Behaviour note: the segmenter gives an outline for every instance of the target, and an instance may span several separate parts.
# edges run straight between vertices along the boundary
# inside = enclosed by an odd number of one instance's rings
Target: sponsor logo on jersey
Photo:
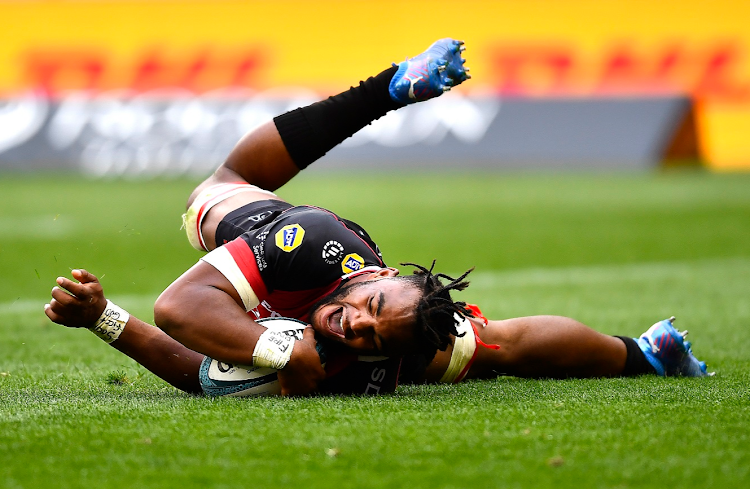
[[[284,227],[275,234],[275,242],[278,248],[286,252],[290,252],[300,246],[303,240],[305,232],[303,228],[298,224],[291,224]]]
[[[355,253],[347,254],[342,263],[342,269],[345,274],[351,273],[360,270],[364,265],[364,259],[359,255]]]
[[[322,257],[325,262],[330,265],[334,265],[342,260],[344,248],[342,244],[334,240],[332,240],[325,243],[322,252]]]

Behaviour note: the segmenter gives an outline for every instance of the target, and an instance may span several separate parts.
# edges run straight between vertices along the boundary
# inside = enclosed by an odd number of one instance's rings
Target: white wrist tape
[[[279,370],[285,367],[291,356],[296,338],[287,335],[283,332],[267,330],[262,333],[257,342],[253,352],[253,365],[257,367],[264,367]]]
[[[130,317],[129,313],[107,299],[107,306],[95,324],[89,329],[97,336],[107,343],[111,343],[118,339]]]

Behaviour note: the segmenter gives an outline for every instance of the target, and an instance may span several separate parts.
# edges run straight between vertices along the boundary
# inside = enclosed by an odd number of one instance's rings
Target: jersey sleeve
[[[246,242],[241,237],[222,246],[217,248],[201,258],[201,260],[211,265],[224,275],[234,287],[242,299],[246,312],[256,307],[267,293],[266,287],[260,275],[256,261],[256,256]]]

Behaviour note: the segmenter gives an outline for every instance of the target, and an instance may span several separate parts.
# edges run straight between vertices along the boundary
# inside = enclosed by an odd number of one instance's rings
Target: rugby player
[[[44,311],[49,318],[63,325],[92,329],[117,348],[175,386],[189,392],[201,391],[195,372],[205,357],[232,364],[277,368],[282,396],[321,392],[355,392],[372,369],[362,358],[379,357],[389,379],[379,392],[393,391],[403,359],[402,379],[412,382],[435,381],[453,382],[502,374],[532,377],[596,377],[657,373],[661,375],[706,375],[705,364],[697,361],[669,319],[659,322],[639,339],[603,335],[569,318],[542,316],[495,321],[484,320],[479,310],[451,299],[451,291],[464,290],[468,272],[455,279],[417,265],[414,274],[404,276],[384,263],[378,247],[362,227],[327,210],[310,206],[293,206],[272,193],[353,133],[390,111],[437,96],[470,78],[464,65],[462,42],[443,38],[420,55],[394,66],[338,95],[279,116],[244,136],[217,171],[191,193],[183,220],[191,245],[209,253],[168,287],[155,303],[156,330],[105,299],[96,277],[82,270],[72,272],[77,283],[61,276]],[[274,316],[292,317],[311,324],[300,341],[268,330],[254,320]],[[322,369],[316,343],[322,341],[331,360]]]

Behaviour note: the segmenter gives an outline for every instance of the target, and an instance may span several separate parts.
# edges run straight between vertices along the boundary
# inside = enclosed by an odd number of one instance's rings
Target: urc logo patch
[[[285,226],[275,234],[275,243],[277,247],[286,252],[290,252],[300,246],[303,240],[305,232],[303,228],[298,224],[293,224]]]
[[[342,258],[344,247],[339,242],[334,240],[329,240],[324,246],[322,252],[322,257],[327,264],[333,265],[339,262]]]

